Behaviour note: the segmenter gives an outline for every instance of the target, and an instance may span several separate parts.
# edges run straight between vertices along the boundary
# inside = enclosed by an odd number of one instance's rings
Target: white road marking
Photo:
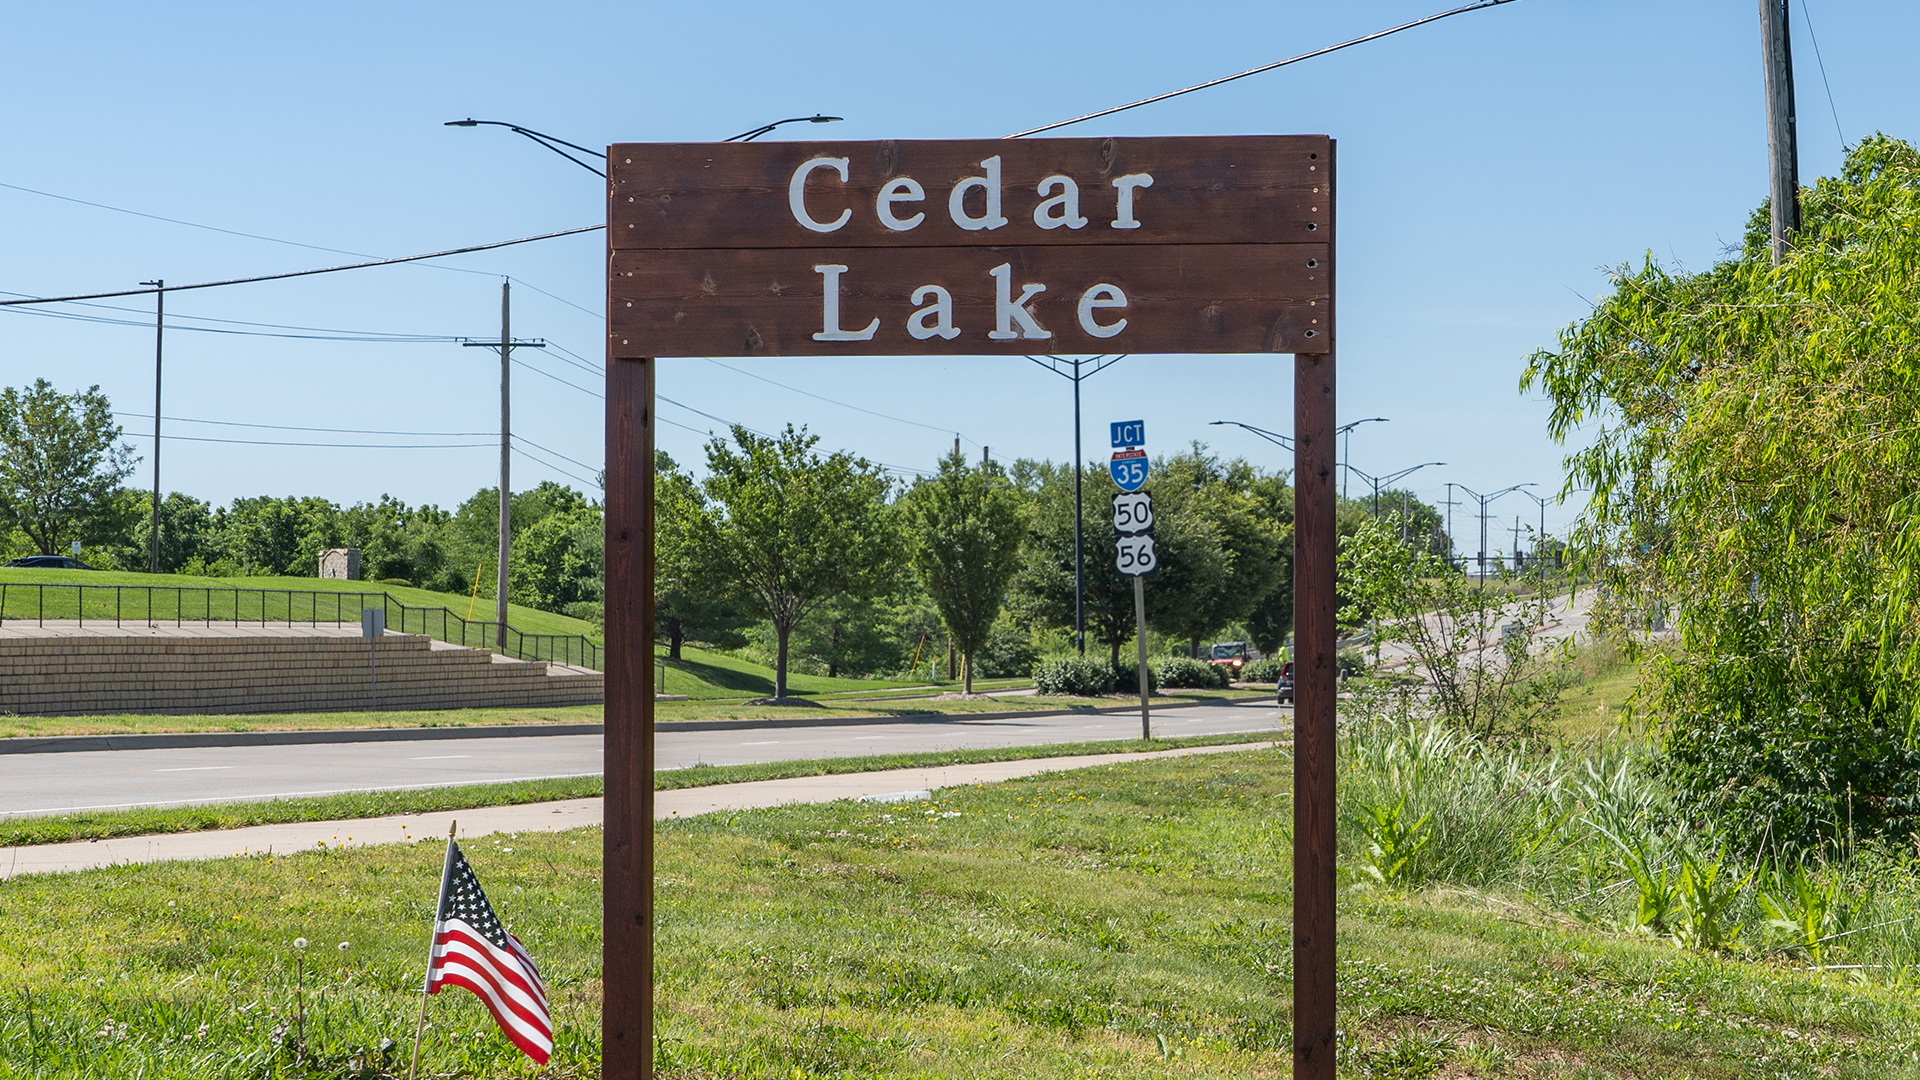
[[[777,745],[779,740],[771,740],[767,741],[754,741],[744,742],[739,745],[745,746],[754,746]]]
[[[237,766],[223,766],[181,767],[158,769],[153,771],[161,773],[168,772],[230,770]]]
[[[469,758],[473,756],[469,754],[453,754],[451,755],[417,756],[409,759],[411,760],[441,760],[446,759]]]

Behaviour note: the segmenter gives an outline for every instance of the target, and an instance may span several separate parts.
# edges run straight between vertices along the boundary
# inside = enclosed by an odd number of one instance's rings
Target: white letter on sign
[[[849,159],[818,157],[803,163],[795,172],[790,180],[788,196],[790,209],[795,220],[804,227],[815,232],[826,233],[836,231],[847,223],[852,215],[850,209],[843,209],[841,215],[829,223],[822,223],[812,218],[805,207],[805,188],[810,172],[820,168],[833,168],[843,182],[847,180]]]
[[[913,229],[925,219],[925,213],[916,213],[905,219],[897,218],[892,209],[892,204],[899,202],[915,202],[924,200],[924,191],[920,184],[910,177],[899,177],[889,181],[881,188],[876,201],[876,213],[883,224],[890,230],[903,232]]]
[[[934,302],[915,311],[908,319],[908,332],[915,340],[926,340],[935,336],[949,340],[959,335],[960,330],[952,324],[952,297],[947,289],[935,285],[923,285],[912,292],[911,301],[917,304],[931,298]]]
[[[1045,285],[1029,283],[1024,285],[1018,300],[1012,299],[1010,263],[1004,263],[988,271],[996,282],[996,329],[988,333],[988,338],[995,340],[1009,340],[1021,337],[1037,339],[1052,338],[1052,334],[1039,325],[1026,305],[1038,294],[1045,291]],[[1021,329],[1017,334],[1011,325],[1016,321]]]
[[[1110,324],[1102,325],[1094,321],[1093,313],[1095,309],[1127,307],[1128,301],[1123,291],[1116,286],[1102,283],[1094,285],[1085,292],[1078,303],[1078,320],[1081,327],[1090,336],[1105,338],[1116,336],[1127,327],[1128,319],[1122,318]]]
[[[1118,190],[1118,200],[1116,218],[1110,226],[1116,229],[1136,229],[1141,227],[1141,223],[1134,217],[1133,201],[1134,189],[1152,187],[1153,179],[1150,174],[1141,173],[1125,175],[1113,180],[1112,185]]]
[[[1057,187],[1063,189],[1060,194],[1045,199],[1035,208],[1033,216],[1035,224],[1046,231],[1063,226],[1078,230],[1087,224],[1087,219],[1079,214],[1078,201],[1079,191],[1076,182],[1065,175],[1055,175],[1042,180],[1037,188],[1038,193],[1044,196]]]
[[[1009,220],[1001,214],[1001,158],[997,155],[980,162],[986,176],[964,178],[955,185],[950,194],[949,211],[953,222],[964,230],[972,231],[996,229],[1007,224]],[[983,188],[986,200],[986,211],[983,216],[974,217],[967,213],[963,203],[966,193],[974,187]]]
[[[873,339],[880,324],[879,318],[875,318],[861,331],[840,329],[839,292],[839,278],[849,267],[838,264],[820,264],[813,267],[814,271],[823,275],[823,330],[812,335],[815,341],[864,341]]]

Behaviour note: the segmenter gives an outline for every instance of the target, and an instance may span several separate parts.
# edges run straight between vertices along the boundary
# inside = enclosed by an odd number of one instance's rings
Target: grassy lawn
[[[206,831],[295,822],[341,820],[597,797],[604,793],[602,777],[594,776],[494,784],[476,784],[408,791],[389,791],[180,807],[86,812],[0,819],[0,848],[153,834]],[[1271,736],[1256,733],[1153,740],[1121,740],[877,755],[718,766],[700,765],[655,774],[655,790],[675,790],[745,782],[1097,754],[1114,754],[1267,741]]]
[[[668,1078],[1230,1077],[1287,1075],[1289,1035],[1288,764],[1283,754],[1264,751],[1111,766],[947,792],[928,805],[807,805],[663,823],[658,830],[658,1069]],[[383,1077],[404,1071],[441,848],[428,841],[379,848],[128,867],[0,883],[0,1076]],[[1518,885],[1427,885],[1410,892],[1342,890],[1342,1075],[1353,1077],[1914,1077],[1920,1012],[1898,973],[1798,972],[1792,964],[1689,951],[1618,929],[1618,907],[1561,914]],[[597,1076],[600,834],[585,830],[472,840],[467,853],[497,908],[541,962],[553,989],[560,1043],[548,1077]],[[469,994],[433,1000],[425,1060],[428,1076],[520,1077],[530,1073]],[[295,938],[305,938],[305,1022],[295,1028]]]

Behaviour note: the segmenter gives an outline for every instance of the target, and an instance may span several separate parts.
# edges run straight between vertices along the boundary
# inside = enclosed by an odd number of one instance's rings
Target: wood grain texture
[[[615,250],[742,247],[876,247],[1290,243],[1332,240],[1330,141],[1326,136],[1236,136],[1226,137],[750,143],[617,144],[609,148],[609,242]],[[955,223],[948,202],[956,183],[984,174],[982,161],[1000,158],[1001,212],[1005,226],[971,232]],[[1077,184],[1083,227],[1041,228],[1034,220],[1043,181],[1058,174]],[[845,181],[832,168],[812,171],[805,185],[807,213],[826,223],[849,211],[848,222],[831,233],[812,232],[797,220],[789,207],[789,183],[802,164],[819,157],[847,159]],[[875,205],[885,183],[905,176],[921,185],[922,201],[890,203],[899,221],[925,214],[918,226],[899,232],[884,225]],[[1141,172],[1152,176],[1152,186],[1134,191],[1135,228],[1114,228],[1121,195],[1113,180]],[[985,212],[985,192],[975,186],[963,203],[976,216]]]
[[[655,360],[637,358],[609,360],[606,379],[605,632],[603,924],[602,1075],[607,1080],[648,1080],[653,1074],[653,910],[654,630],[653,472]]]
[[[1329,246],[1307,245],[1165,245],[1109,249],[1066,247],[951,249],[721,249],[614,253],[610,312],[611,349],[616,357],[644,349],[659,356],[962,355],[1049,353],[1321,353],[1328,323]],[[992,339],[999,324],[998,283],[990,271],[1006,264],[1009,298],[1017,300],[1030,282],[1046,286],[1026,307],[1047,338]],[[934,298],[916,291],[932,284],[951,294],[956,337],[916,339],[909,333],[910,317]],[[822,340],[827,277],[816,266],[846,266],[838,278],[838,327],[858,331],[880,320],[870,341]],[[1078,309],[1087,290],[1101,284],[1116,286],[1125,296],[1126,307],[1092,309],[1095,326],[1127,325],[1106,338],[1085,332]]]

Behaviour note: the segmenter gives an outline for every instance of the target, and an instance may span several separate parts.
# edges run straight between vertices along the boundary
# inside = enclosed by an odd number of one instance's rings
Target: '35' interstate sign
[[[1331,141],[1323,136],[1219,137],[614,145],[609,154],[610,333],[613,356],[681,356],[1327,352],[1332,239]]]

